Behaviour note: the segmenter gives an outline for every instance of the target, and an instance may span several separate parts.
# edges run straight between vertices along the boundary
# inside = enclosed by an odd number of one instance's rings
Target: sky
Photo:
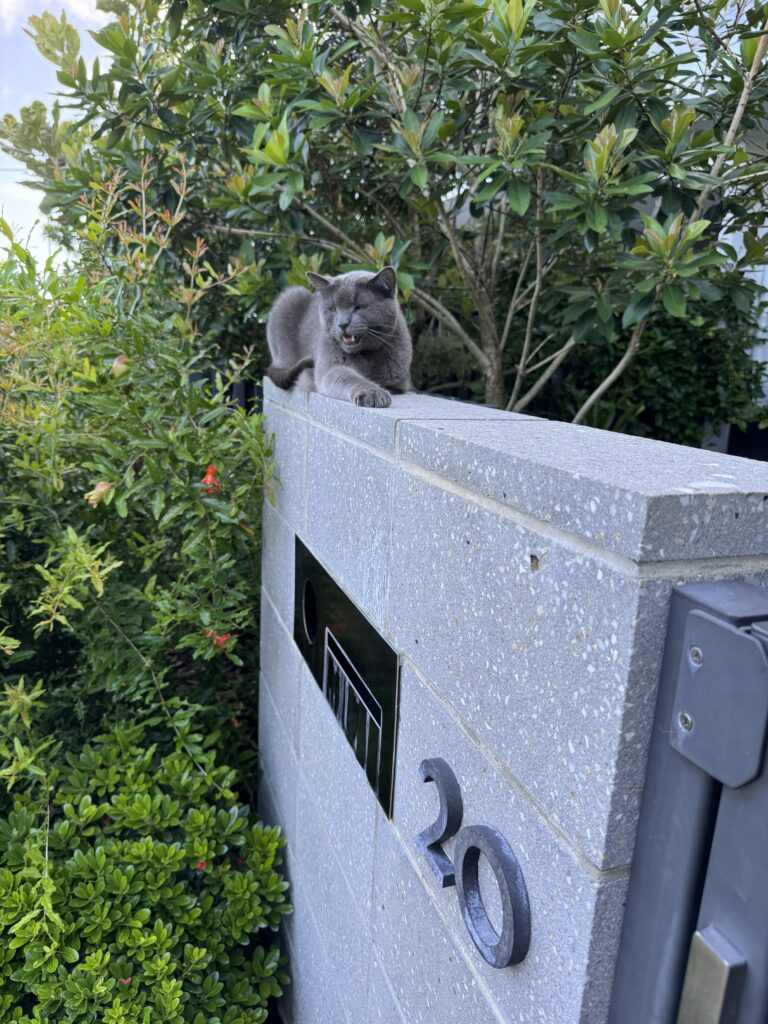
[[[18,116],[19,109],[37,99],[50,106],[59,87],[56,78],[56,69],[37,50],[32,39],[23,32],[30,16],[48,10],[58,17],[63,9],[68,19],[81,35],[81,50],[88,63],[98,54],[98,48],[87,32],[105,24],[109,17],[96,10],[96,0],[0,0],[0,117],[7,112]],[[0,151],[0,214],[11,226],[19,239],[24,242],[30,235],[30,247],[36,257],[45,259],[50,250],[49,244],[35,223],[42,219],[38,207],[41,194],[20,184],[27,175],[26,168]]]

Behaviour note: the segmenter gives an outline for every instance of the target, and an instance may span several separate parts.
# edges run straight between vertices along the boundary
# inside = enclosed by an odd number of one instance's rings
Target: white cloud
[[[12,31],[20,21],[23,14],[23,0],[0,0],[0,21],[5,32],[8,33]]]
[[[38,2],[27,0],[0,0],[0,27],[4,33],[10,33],[27,22],[29,15],[47,9],[57,13],[63,9],[75,19],[86,25],[104,24],[108,20],[108,16],[96,9],[96,0],[55,0],[55,2]]]

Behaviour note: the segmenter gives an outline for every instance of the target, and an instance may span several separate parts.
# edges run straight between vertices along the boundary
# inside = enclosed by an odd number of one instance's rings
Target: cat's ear
[[[391,266],[387,266],[366,282],[366,286],[384,291],[389,298],[395,295],[397,286],[396,273],[395,269]]]
[[[313,272],[307,272],[306,276],[309,281],[318,291],[322,291],[330,285],[331,283],[330,279]]]

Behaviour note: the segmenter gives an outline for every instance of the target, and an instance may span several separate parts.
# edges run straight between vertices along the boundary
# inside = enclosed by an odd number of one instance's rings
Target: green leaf
[[[530,187],[526,182],[514,179],[508,183],[506,190],[510,205],[514,212],[520,216],[524,216],[530,206],[531,198],[531,191]]]
[[[486,202],[494,198],[501,188],[506,176],[500,175],[487,184],[473,197],[475,202]]]
[[[600,55],[602,52],[600,42],[595,34],[587,32],[580,28],[576,28],[568,34],[568,38],[578,50],[591,56]]]
[[[626,307],[622,319],[622,327],[625,328],[631,327],[644,317],[648,315],[655,305],[655,295],[653,292],[646,295],[640,295]]]
[[[588,225],[591,229],[599,234],[603,232],[608,224],[608,214],[605,208],[595,203],[585,209],[585,218]]]
[[[661,292],[662,303],[669,314],[675,317],[681,318],[686,315],[686,297],[684,291],[678,286],[672,283],[668,283],[663,288]]]
[[[508,0],[506,11],[506,20],[513,32],[516,32],[522,20],[523,10],[523,5],[522,0]]]
[[[410,175],[412,181],[418,188],[423,190],[426,186],[428,177],[428,174],[426,166],[422,164],[416,164],[411,168]]]
[[[157,489],[152,502],[152,510],[153,516],[156,521],[159,520],[160,516],[165,505],[165,492],[161,489]]]
[[[597,99],[584,108],[584,114],[592,114],[602,109],[607,106],[621,94],[621,87],[615,86],[610,88]]]

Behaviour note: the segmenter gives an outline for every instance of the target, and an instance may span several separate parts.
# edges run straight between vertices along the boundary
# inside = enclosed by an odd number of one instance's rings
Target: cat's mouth
[[[350,334],[344,334],[341,341],[342,347],[345,351],[352,352],[358,350],[361,344],[361,340],[358,335]]]

